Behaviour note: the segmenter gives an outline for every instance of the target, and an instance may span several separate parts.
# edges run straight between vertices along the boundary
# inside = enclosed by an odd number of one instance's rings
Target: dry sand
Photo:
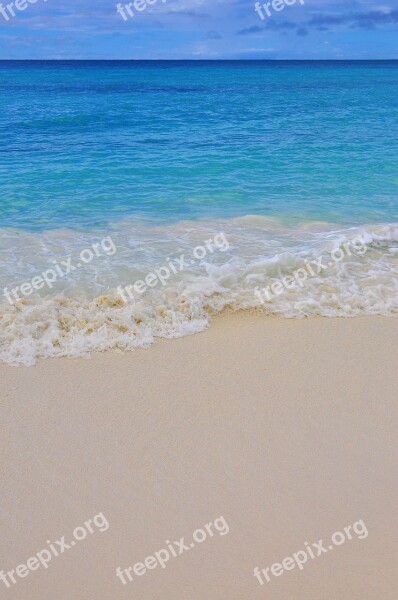
[[[20,600],[266,600],[396,600],[398,595],[397,554],[397,463],[393,455],[396,446],[398,318],[288,320],[262,317],[248,313],[219,317],[207,332],[187,338],[161,342],[148,350],[125,354],[109,353],[86,360],[47,360],[32,368],[0,367],[2,444],[0,568],[9,572],[46,547],[46,540],[72,539],[73,529],[102,511],[109,523],[109,530],[92,534],[50,562],[48,569],[40,568],[7,589],[0,580],[1,597]],[[165,540],[192,539],[192,532],[223,515],[231,531],[223,536],[217,534],[168,562],[167,568],[150,570],[124,587],[116,575],[116,567],[129,567],[166,546]],[[301,572],[297,567],[261,586],[253,574],[254,567],[267,568],[322,537],[327,548],[332,534],[362,519],[370,533],[364,540],[356,537],[308,562]]]

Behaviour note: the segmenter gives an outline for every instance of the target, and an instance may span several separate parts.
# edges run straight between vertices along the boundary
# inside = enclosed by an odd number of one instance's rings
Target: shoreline
[[[10,274],[10,264],[4,259],[3,295],[9,302],[0,304],[0,362],[8,364],[32,366],[39,358],[82,356],[114,348],[126,349],[146,348],[161,338],[171,339],[203,331],[208,326],[212,316],[228,308],[236,311],[263,308],[265,313],[297,318],[375,315],[394,316],[398,314],[398,224],[348,229],[340,232],[318,232],[270,229],[232,219],[222,231],[188,228],[182,224],[180,234],[154,230],[152,235],[140,233],[131,246],[129,227],[121,228],[120,237],[109,231],[98,241],[78,237],[80,249],[63,241],[61,246],[52,246],[51,252],[68,247],[68,259],[48,262],[47,248],[35,253],[28,243],[18,260],[20,275]],[[31,259],[26,263],[26,254],[38,256],[34,271]],[[14,288],[13,278],[20,282]]]
[[[108,600],[136,597],[141,599],[238,600],[249,597],[260,600],[270,594],[274,600],[306,600],[318,597],[329,600],[349,595],[350,600],[396,600],[396,491],[394,448],[396,409],[398,318],[380,317],[289,319],[262,317],[248,311],[215,317],[212,326],[199,335],[161,341],[145,351],[97,353],[92,359],[57,359],[40,361],[32,368],[0,365],[1,387],[2,452],[5,466],[1,484],[3,498],[1,568],[7,573],[63,535],[70,541],[72,531],[100,512],[107,518],[109,529],[76,543],[76,547],[11,586],[9,596],[20,600],[66,600],[79,596]],[[260,585],[252,570],[270,567],[300,549],[363,519],[369,534],[365,539],[355,537],[326,555]],[[214,535],[191,551],[123,584],[115,569],[132,567],[167,545],[223,517],[228,524],[229,535]]]

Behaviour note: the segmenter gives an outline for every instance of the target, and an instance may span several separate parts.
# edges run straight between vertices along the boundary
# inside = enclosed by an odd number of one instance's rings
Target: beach
[[[4,598],[39,600],[121,599],[236,600],[305,600],[347,598],[351,600],[396,600],[397,483],[395,458],[398,318],[380,317],[287,319],[251,311],[239,312],[223,311],[204,332],[178,339],[157,341],[151,348],[122,353],[117,351],[94,354],[91,360],[58,358],[38,361],[34,367],[0,365],[3,474],[1,478],[2,512],[1,568],[7,574],[63,536],[70,545],[73,530],[98,514],[95,528],[78,542],[62,553],[36,568],[0,582]],[[326,550],[298,565],[262,577],[263,585],[254,574],[254,568],[265,569],[322,539]],[[168,547],[169,558],[164,568],[160,565],[130,571],[133,581],[116,575]],[[175,557],[169,546],[183,536],[198,542]],[[363,525],[351,528],[351,540],[344,528],[361,521]],[[203,526],[215,522],[212,534]]]
[[[296,60],[267,60],[268,55],[202,59],[203,43],[195,36],[195,51],[175,60],[163,50],[141,60],[137,48],[168,34],[166,14],[203,23],[199,9],[217,11],[216,23],[203,31],[207,44],[225,43],[218,33],[225,3],[199,2],[196,8],[158,3],[157,27],[149,11],[125,22],[113,7],[97,11],[69,0],[67,7],[31,6],[26,28],[42,34],[43,59],[0,60],[0,184],[0,406],[2,470],[0,480],[0,597],[23,600],[397,600],[397,481],[398,211],[397,192],[398,118],[398,60],[372,60],[376,32],[387,46],[387,30],[395,36],[395,13],[384,8],[361,17],[346,13],[348,28],[372,24],[363,60],[342,59],[346,52],[341,34],[329,45],[329,27],[342,26],[341,6],[332,7],[337,16],[314,13],[310,6],[289,7],[289,15],[303,13],[296,25],[275,14],[264,30],[264,37],[292,38]],[[94,52],[98,16],[112,12],[113,22],[102,42],[104,60],[69,53],[66,37],[76,40],[84,15],[91,23],[83,54]],[[231,47],[257,48],[261,34],[237,2],[235,36],[227,35]],[[298,47],[311,41],[309,27],[315,27],[317,60],[302,58]],[[109,43],[132,50],[135,59],[108,57]],[[185,49],[189,35],[172,30],[173,42]],[[68,24],[60,38],[50,30],[53,19]],[[46,44],[56,40],[56,56],[46,60]],[[116,27],[133,27],[125,40]],[[17,27],[18,13],[5,26]]]

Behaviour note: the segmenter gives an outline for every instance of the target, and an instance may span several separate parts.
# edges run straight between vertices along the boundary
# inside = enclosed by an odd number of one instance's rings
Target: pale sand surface
[[[46,546],[46,540],[71,539],[73,529],[102,510],[111,526],[105,533],[96,532],[51,562],[47,571],[41,568],[8,589],[0,581],[1,597],[28,600],[240,600],[396,600],[398,596],[397,553],[397,463],[395,459],[398,376],[398,318],[375,318],[292,320],[262,317],[248,313],[219,317],[207,332],[187,338],[161,342],[148,350],[98,355],[91,360],[48,360],[32,368],[0,367],[2,443],[0,569],[10,571]],[[165,540],[191,539],[192,532],[223,514],[230,528],[229,535],[213,537],[169,562],[166,569],[153,569],[124,587],[115,574],[116,566],[129,567],[165,546]],[[270,566],[304,547],[304,542],[329,541],[332,533],[363,518],[370,535],[365,540],[355,538],[309,562],[301,572],[295,568],[261,587],[253,575],[253,568]]]

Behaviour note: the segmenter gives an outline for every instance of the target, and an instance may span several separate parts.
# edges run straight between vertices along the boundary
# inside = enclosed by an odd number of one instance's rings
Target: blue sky
[[[398,59],[398,2],[360,0],[331,2],[327,0],[298,0],[288,0],[292,5],[276,5],[279,11],[269,6],[270,17],[262,9],[263,21],[254,9],[255,0],[150,0],[152,5],[145,5],[146,0],[137,0],[139,10],[130,5],[131,17],[125,8],[120,15],[113,0],[35,0],[14,0],[25,9],[7,8],[6,0],[0,13],[0,59],[244,59]]]

